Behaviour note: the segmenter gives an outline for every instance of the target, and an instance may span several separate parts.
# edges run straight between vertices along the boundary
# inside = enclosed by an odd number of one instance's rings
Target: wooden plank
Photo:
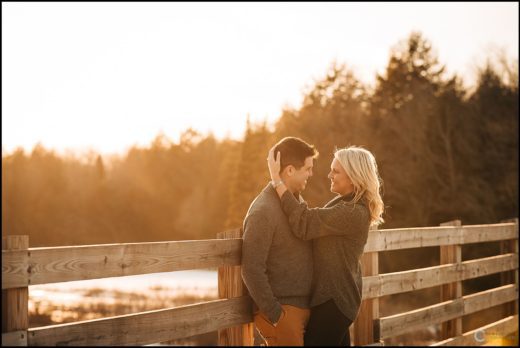
[[[6,333],[2,333],[2,346],[27,346],[27,331],[25,330],[21,330],[17,331],[14,331]]]
[[[211,240],[181,241],[138,243],[130,243],[42,248],[29,248],[29,285],[44,284],[69,281],[133,275],[203,268],[212,268],[224,265],[238,265],[241,261],[241,239],[220,240],[215,239]],[[3,288],[13,288],[20,282],[12,282],[8,280],[2,283]],[[23,261],[18,260],[17,270],[24,268]]]
[[[448,301],[415,310],[381,318],[379,319],[381,339],[383,339],[398,335],[415,330],[422,329],[427,326],[435,324],[458,317],[463,315],[463,298]]]
[[[518,234],[517,229],[514,223],[499,223],[501,224],[485,225],[465,225],[463,228],[463,232],[462,236],[463,240],[463,244],[477,243],[494,241],[509,240],[518,239]]]
[[[500,242],[500,250],[502,254],[507,253],[514,253],[518,254],[518,240],[509,240]],[[505,285],[508,284],[516,284],[518,287],[518,267],[515,271],[505,272],[501,273],[501,284]],[[518,301],[510,303],[503,306],[502,311],[502,316],[505,317],[516,314],[518,314]],[[511,222],[516,224],[517,234],[518,232],[518,218],[501,221],[504,222]]]
[[[359,313],[353,325],[353,336],[352,338],[355,346],[366,345],[379,341],[379,331],[374,326],[374,320],[379,318],[379,298],[372,298],[370,299],[363,299],[361,303]],[[378,253],[365,253],[362,257],[363,275],[377,274],[378,270]]]
[[[470,260],[462,262],[462,280],[470,279],[487,275],[497,273],[514,269],[518,269],[518,254],[506,254],[502,255],[493,256],[479,259]]]
[[[384,317],[380,319],[381,335],[382,339],[395,336],[431,325],[439,323],[469,314],[514,300],[518,296],[516,287],[511,285],[501,287],[488,290],[465,296],[461,298],[402,313],[390,316]]]
[[[460,245],[442,245],[440,248],[440,264],[461,264],[462,260],[462,251]],[[441,285],[440,301],[443,302],[460,298],[462,297],[462,281],[457,281],[455,282]],[[441,323],[441,337],[444,339],[457,336],[462,335],[462,317],[457,317],[457,318]],[[455,221],[446,222],[439,225],[444,226],[454,226],[461,227],[461,220],[453,220]]]
[[[370,231],[368,237],[364,252],[370,252],[394,250],[432,246],[436,246],[454,244],[460,244],[461,240],[461,235],[460,228],[448,226],[450,227],[433,227],[411,228],[389,229],[385,229],[374,231]]]
[[[464,315],[476,312],[498,305],[511,302],[518,299],[518,287],[514,284],[511,284],[487,290],[473,294],[464,296]]]
[[[29,285],[29,275],[28,271],[29,259],[29,254],[28,250],[2,250],[2,289],[25,287]]]
[[[243,282],[241,275],[241,266],[224,266],[218,268],[218,288],[219,298],[231,298],[248,295],[247,289]],[[224,328],[218,331],[218,342],[220,346],[254,346],[254,323],[252,322],[237,326]],[[242,229],[236,229],[218,233],[217,237],[222,239],[237,238],[242,238]],[[252,314],[253,310],[252,303],[249,309],[252,319]]]
[[[215,331],[221,328],[232,326],[253,321],[250,309],[251,301],[248,296],[238,298],[217,300],[203,303],[174,308],[164,309],[100,319],[28,329],[28,342],[29,346],[54,346],[58,345],[73,346],[84,346],[139,345],[150,344]]]
[[[28,329],[28,285],[16,287],[9,289],[2,289],[2,333],[24,330]],[[10,235],[8,236],[2,237],[2,250],[4,255],[4,250],[17,250],[27,254],[27,250],[29,246],[29,237],[26,235]],[[2,264],[2,269],[4,272],[4,264]]]
[[[517,346],[518,338],[516,336],[516,344],[513,333],[518,332],[518,315],[514,315],[502,319],[498,321],[473,330],[467,332],[460,336],[452,338],[432,344],[431,346],[478,346],[486,344],[501,345],[512,345]],[[500,339],[501,342],[497,342],[497,338]],[[504,340],[512,342],[502,342]]]
[[[518,239],[517,226],[513,223],[498,223],[500,224],[477,225],[465,225],[461,227],[453,226],[428,227],[414,228],[385,229],[369,232],[367,243],[364,248],[364,252],[372,252],[436,246],[475,243]]]
[[[359,312],[357,318],[351,326],[353,335],[351,335],[351,341],[353,341],[355,346],[367,345],[375,342],[379,342],[379,327],[374,327],[374,321],[379,318],[379,298],[363,299],[361,303]],[[368,253],[364,253],[361,258],[362,272],[363,277],[377,275],[379,272],[378,262],[379,264],[378,252],[370,252]]]
[[[459,264],[449,264],[406,271],[388,273],[363,278],[363,298],[372,298],[421,289],[474,278],[480,277],[491,274],[517,269],[518,267],[518,254],[506,254],[465,261]]]

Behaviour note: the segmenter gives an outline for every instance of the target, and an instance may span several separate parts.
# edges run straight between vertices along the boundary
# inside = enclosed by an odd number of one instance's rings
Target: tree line
[[[518,215],[518,63],[491,59],[478,69],[476,84],[467,89],[458,74],[448,75],[444,65],[440,64],[429,41],[420,32],[414,32],[391,49],[389,61],[383,74],[377,75],[375,87],[365,86],[345,64],[333,63],[328,71],[305,91],[302,105],[281,110],[281,115],[274,125],[248,122],[243,140],[217,139],[188,128],[175,143],[160,133],[147,148],[132,147],[124,156],[109,158],[94,153],[86,163],[73,156],[60,156],[38,144],[29,154],[20,149],[2,155],[2,234],[29,234],[31,247],[42,246],[215,238],[217,232],[239,227],[252,200],[269,180],[266,159],[268,149],[283,136],[297,136],[316,146],[320,153],[313,174],[303,194],[310,206],[321,206],[333,197],[327,177],[334,149],[359,144],[375,154],[383,184],[383,199],[385,203],[384,228],[430,226],[458,218],[465,224],[495,223]]]

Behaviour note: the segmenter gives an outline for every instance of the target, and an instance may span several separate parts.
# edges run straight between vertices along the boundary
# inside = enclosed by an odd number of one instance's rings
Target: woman
[[[304,341],[305,346],[350,345],[349,327],[355,319],[360,307],[362,292],[362,280],[360,258],[367,240],[369,226],[382,223],[383,204],[380,193],[380,180],[374,156],[367,150],[360,147],[351,146],[335,152],[328,177],[331,181],[330,191],[339,194],[322,208],[308,208],[305,202],[301,203],[288,191],[279,175],[280,163],[280,153],[274,154],[274,148],[270,150],[268,160],[269,170],[273,184],[281,200],[282,209],[287,216],[293,235],[305,240],[313,240],[313,259],[314,263],[313,290],[311,301],[311,315],[306,330]]]

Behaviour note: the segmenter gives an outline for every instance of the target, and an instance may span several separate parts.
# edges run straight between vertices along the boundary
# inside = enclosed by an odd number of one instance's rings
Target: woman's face
[[[334,158],[331,164],[331,171],[329,172],[328,177],[331,181],[331,186],[330,188],[331,192],[337,193],[341,195],[345,195],[350,193],[354,191],[354,187],[351,180],[344,169],[336,158]]]

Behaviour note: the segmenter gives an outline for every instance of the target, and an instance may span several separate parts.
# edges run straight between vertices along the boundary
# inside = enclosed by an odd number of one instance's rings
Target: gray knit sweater
[[[273,323],[278,321],[281,314],[281,304],[286,304],[308,309],[312,283],[312,243],[295,237],[291,232],[287,219],[281,208],[280,200],[274,188],[269,183],[252,203],[247,213],[244,223],[242,258],[242,277],[252,298],[257,306]],[[294,200],[298,202],[293,195]]]
[[[306,203],[298,202],[291,194],[286,192],[281,199],[282,207],[287,216],[294,235],[304,240],[312,240],[314,265],[313,291],[310,305],[315,306],[332,299],[344,315],[354,322],[359,310],[362,294],[362,279],[360,259],[367,240],[370,221],[369,211],[362,198],[357,204],[349,203],[353,196],[349,195],[336,197],[322,208],[308,208]]]

